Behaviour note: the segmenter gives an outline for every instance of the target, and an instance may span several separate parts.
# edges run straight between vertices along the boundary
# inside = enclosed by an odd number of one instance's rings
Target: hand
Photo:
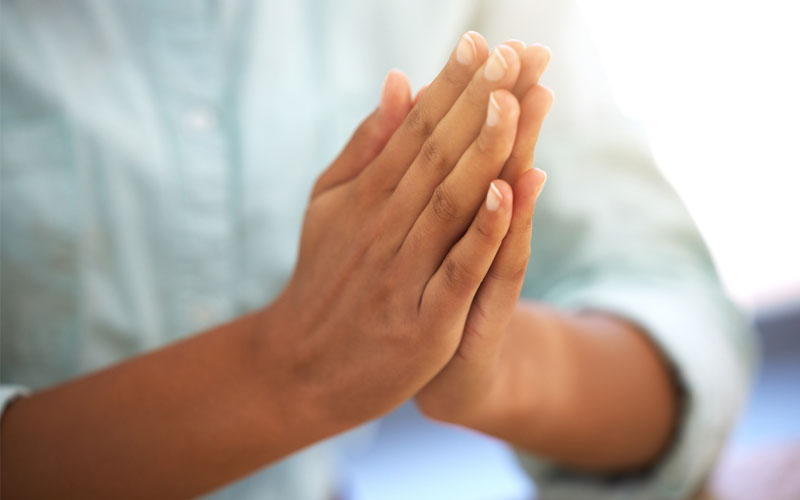
[[[446,65],[398,127],[399,118],[411,103],[406,83],[391,75],[392,98],[402,101],[385,120],[380,109],[361,126],[343,152],[317,182],[305,218],[297,266],[283,294],[263,313],[264,333],[256,348],[269,353],[269,380],[274,381],[270,395],[293,394],[285,401],[306,401],[305,409],[293,408],[293,412],[307,415],[310,422],[325,422],[341,430],[388,412],[414,394],[449,361],[459,344],[473,299],[492,263],[510,224],[513,199],[511,186],[497,178],[510,156],[517,133],[519,103],[512,93],[520,68],[520,56],[508,45],[498,46],[489,58],[485,40],[475,32],[464,35]],[[384,147],[363,147],[376,143]]]
[[[546,176],[541,170],[532,169],[534,150],[540,128],[552,102],[552,92],[538,84],[538,80],[549,62],[550,54],[546,48],[536,45],[526,47],[520,42],[508,42],[520,55],[522,67],[514,92],[521,102],[521,112],[515,146],[500,176],[514,185],[514,199],[513,214],[508,232],[491,267],[472,304],[457,353],[439,374],[418,393],[415,401],[422,412],[433,418],[480,429],[483,421],[492,418],[493,409],[497,406],[507,407],[507,402],[493,403],[494,399],[507,396],[499,386],[502,382],[500,357],[502,340],[519,297],[530,254],[531,223],[536,199],[543,188]]]

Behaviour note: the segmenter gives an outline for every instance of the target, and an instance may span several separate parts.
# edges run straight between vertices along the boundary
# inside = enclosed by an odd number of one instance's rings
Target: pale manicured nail
[[[474,42],[470,36],[465,33],[461,38],[457,46],[456,53],[457,61],[463,65],[471,65],[475,59],[477,51]]]
[[[538,188],[535,194],[535,199],[538,199],[539,195],[540,195],[547,180],[547,173],[539,168],[534,168],[544,176],[544,178],[542,182]]]
[[[486,122],[487,126],[494,126],[498,124],[500,120],[500,115],[501,109],[499,105],[494,96],[494,92],[491,92],[487,111]]]
[[[486,208],[490,211],[496,211],[500,206],[503,197],[501,192],[496,186],[493,181],[487,193],[486,204]]]
[[[495,48],[488,60],[485,66],[484,73],[485,78],[490,81],[498,81],[504,76],[508,68],[508,65],[499,48]]]

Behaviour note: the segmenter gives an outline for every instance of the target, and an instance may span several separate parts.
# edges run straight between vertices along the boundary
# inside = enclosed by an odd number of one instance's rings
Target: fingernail
[[[501,79],[505,74],[508,68],[507,63],[500,50],[499,48],[495,48],[485,66],[484,73],[485,78],[490,81],[496,81]]]
[[[539,186],[535,194],[535,199],[538,199],[539,195],[540,195],[547,180],[547,173],[539,168],[534,168],[543,175],[544,179],[543,180]]]
[[[496,186],[494,182],[492,182],[489,189],[487,193],[486,204],[486,208],[490,211],[496,211],[500,206],[503,197],[501,192]]]
[[[461,38],[457,46],[456,55],[458,62],[463,65],[471,65],[475,59],[477,51],[474,42],[466,32]]]
[[[487,126],[495,126],[500,120],[500,115],[501,109],[499,105],[494,96],[494,92],[491,92],[487,111],[486,122]]]

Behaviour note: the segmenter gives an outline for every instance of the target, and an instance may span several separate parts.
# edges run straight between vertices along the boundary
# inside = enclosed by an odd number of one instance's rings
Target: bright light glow
[[[584,11],[622,110],[647,126],[655,156],[665,175],[678,190],[708,242],[725,283],[735,300],[752,307],[800,297],[800,2],[793,0],[732,1],[710,0],[673,0],[667,1],[609,0],[601,2],[584,2]]]

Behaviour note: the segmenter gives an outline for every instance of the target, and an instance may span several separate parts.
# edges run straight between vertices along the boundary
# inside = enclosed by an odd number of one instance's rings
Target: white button
[[[198,132],[204,132],[212,129],[217,126],[217,116],[215,110],[211,107],[206,105],[202,105],[189,109],[184,116],[184,122],[187,127]]]
[[[195,324],[201,327],[201,328],[206,326],[214,320],[214,312],[209,303],[195,303],[190,309],[191,318]]]

